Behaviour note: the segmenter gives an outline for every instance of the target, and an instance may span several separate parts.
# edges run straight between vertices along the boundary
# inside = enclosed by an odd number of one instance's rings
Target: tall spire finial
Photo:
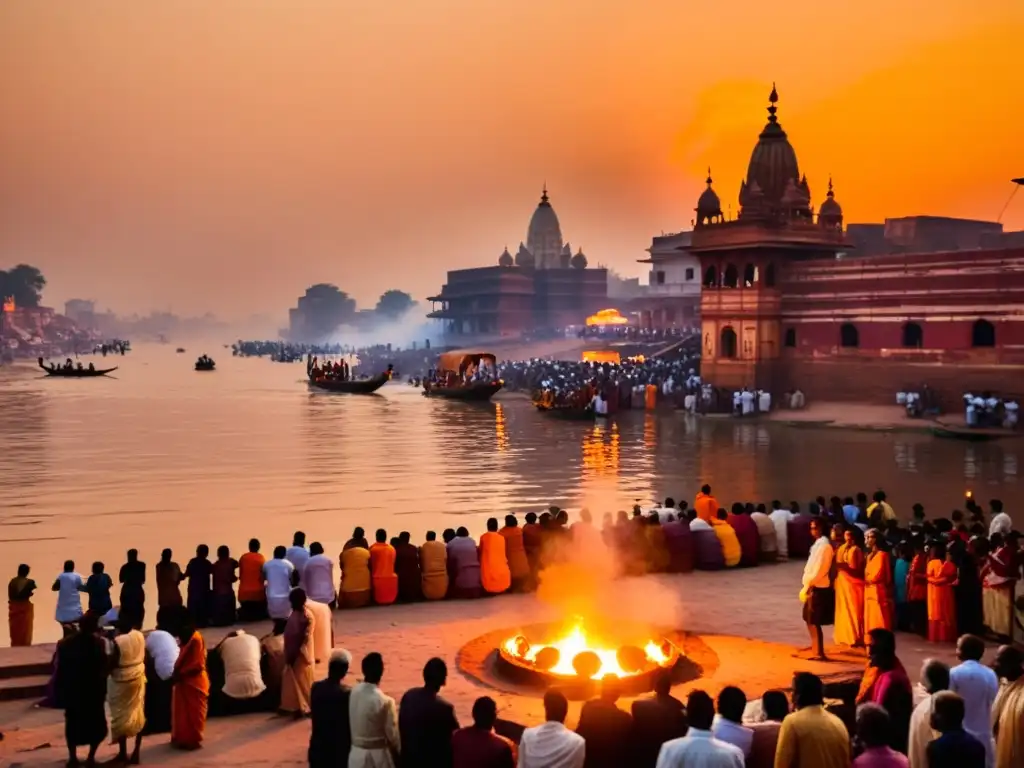
[[[708,186],[708,188],[711,188],[712,182],[711,169],[709,165],[707,174],[706,183]]]
[[[543,184],[542,192],[541,203],[544,204],[548,203],[549,199],[547,191],[546,179]]]
[[[827,198],[834,198],[833,183],[831,173],[829,177],[828,185]]]
[[[775,83],[773,81],[773,87],[769,97],[770,106],[768,108],[769,117],[768,120],[771,123],[776,123],[777,119],[776,115],[777,109],[775,106],[779,99]]]

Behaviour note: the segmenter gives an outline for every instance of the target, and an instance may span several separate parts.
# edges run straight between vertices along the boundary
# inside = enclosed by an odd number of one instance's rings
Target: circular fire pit
[[[500,684],[510,684],[516,689],[541,691],[555,686],[572,699],[590,698],[600,689],[601,682],[607,675],[617,678],[622,694],[633,695],[651,691],[658,675],[668,671],[675,684],[702,676],[702,666],[689,658],[684,645],[693,643],[685,634],[669,631],[655,631],[648,627],[629,627],[615,626],[611,632],[590,632],[580,620],[565,624],[532,625],[511,633],[494,632],[466,646],[460,656],[460,666],[466,671]]]

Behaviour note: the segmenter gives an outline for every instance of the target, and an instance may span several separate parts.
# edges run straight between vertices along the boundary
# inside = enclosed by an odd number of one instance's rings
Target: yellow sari
[[[836,609],[834,631],[834,640],[838,645],[857,646],[864,644],[865,592],[864,572],[865,558],[863,553],[857,545],[843,544],[838,549],[836,555],[837,572],[835,582]]]
[[[141,733],[145,725],[145,639],[141,632],[134,630],[113,638],[119,652],[118,666],[112,670],[108,680],[107,697],[111,715],[110,730],[112,742],[116,742],[122,738],[132,738]]]

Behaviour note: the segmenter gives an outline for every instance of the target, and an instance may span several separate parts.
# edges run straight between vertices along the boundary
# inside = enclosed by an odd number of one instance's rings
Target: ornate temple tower
[[[545,184],[540,201],[530,220],[525,248],[533,255],[535,269],[546,269],[567,268],[572,254],[567,244],[563,243],[558,217],[550,203]]]
[[[706,188],[698,200],[691,250],[701,260],[702,375],[707,383],[732,389],[744,387],[772,390],[784,340],[781,336],[783,310],[781,286],[787,263],[810,256],[818,257],[832,253],[844,242],[840,215],[837,226],[832,209],[829,226],[818,226],[814,221],[808,180],[800,174],[796,154],[776,116],[778,96],[774,86],[769,98],[768,120],[752,152],[746,178],[741,182],[739,195],[740,211],[736,220],[725,222],[709,171]]]

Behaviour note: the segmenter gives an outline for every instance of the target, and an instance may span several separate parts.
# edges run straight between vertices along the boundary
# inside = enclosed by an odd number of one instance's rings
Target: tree
[[[13,297],[17,307],[39,307],[42,291],[46,284],[46,279],[38,268],[24,264],[20,264],[9,270],[5,271],[0,270],[0,299],[4,300],[8,297]]]
[[[325,338],[335,331],[338,327],[351,321],[356,314],[356,302],[333,284],[322,283],[311,286],[299,303],[304,319],[305,335],[314,338]]]
[[[416,305],[410,294],[396,289],[391,289],[382,294],[376,306],[375,311],[379,314],[385,316],[390,319],[396,319],[404,315]]]

